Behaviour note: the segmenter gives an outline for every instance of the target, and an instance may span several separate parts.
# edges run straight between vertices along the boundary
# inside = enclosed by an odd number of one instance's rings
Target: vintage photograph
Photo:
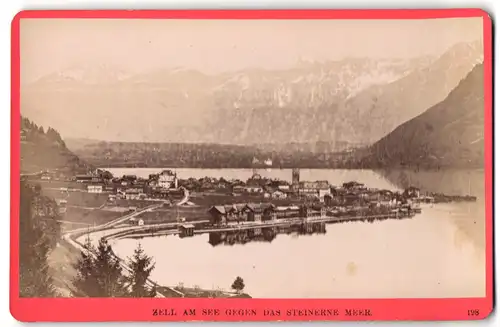
[[[238,19],[46,19],[24,18],[20,20],[20,162],[19,297],[244,298],[307,299],[452,298],[486,297],[485,113],[483,18],[336,20]]]

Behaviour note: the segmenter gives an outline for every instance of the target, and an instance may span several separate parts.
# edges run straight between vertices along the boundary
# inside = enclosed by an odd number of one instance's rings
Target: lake
[[[176,236],[144,238],[140,240],[126,239],[111,241],[114,250],[121,258],[130,257],[139,241],[148,255],[155,257],[156,267],[151,277],[161,284],[172,286],[182,282],[185,286],[229,289],[235,278],[240,275],[245,283],[245,292],[256,298],[358,298],[481,297],[485,295],[485,234],[484,175],[483,170],[415,171],[327,170],[301,169],[301,180],[326,180],[335,185],[352,180],[364,183],[369,187],[399,190],[409,185],[415,185],[426,191],[463,195],[470,194],[479,197],[476,203],[437,204],[423,207],[423,212],[412,219],[383,221],[371,223],[358,222],[326,225],[324,232],[305,235],[294,233],[280,233],[266,241],[259,241],[214,245],[208,234],[182,239]],[[176,169],[179,178],[223,177],[227,179],[236,178],[244,180],[252,176],[252,169]],[[145,177],[162,169],[121,169],[108,169],[116,176],[131,174]],[[291,170],[257,170],[262,176],[291,180]]]

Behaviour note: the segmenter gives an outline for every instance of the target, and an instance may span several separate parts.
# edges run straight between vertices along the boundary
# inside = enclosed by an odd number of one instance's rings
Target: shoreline
[[[135,227],[143,227],[141,226],[137,226],[117,227],[122,223],[140,214],[154,209],[157,205],[152,205],[154,206],[147,207],[130,214],[125,215],[112,221],[101,225],[88,228],[82,228],[66,232],[62,236],[62,240],[80,251],[86,251],[83,244],[78,240],[86,235],[93,241],[92,235],[101,232],[109,231],[110,232],[115,233],[121,229],[129,229]],[[207,295],[202,297],[210,297],[210,295],[214,294],[228,298],[237,297],[251,297],[247,294],[228,291],[199,289],[188,287],[183,287],[183,291],[178,290],[178,287],[172,286],[161,285],[149,278],[147,279],[146,285],[157,288],[157,297],[161,298],[178,297],[200,297],[198,296],[192,296],[201,293]],[[113,252],[113,254],[120,263],[121,267],[127,271],[131,271],[127,265],[125,259],[120,257]],[[106,234],[97,239],[106,238]]]

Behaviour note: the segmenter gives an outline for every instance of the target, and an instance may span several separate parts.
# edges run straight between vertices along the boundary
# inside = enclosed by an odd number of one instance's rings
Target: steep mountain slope
[[[423,167],[483,167],[484,162],[484,64],[478,64],[445,99],[418,116],[403,124],[369,148],[369,154],[362,159],[363,166],[396,166],[403,165]]]
[[[63,174],[68,176],[80,172],[85,172],[92,168],[81,160],[67,148],[59,133],[53,129],[49,127],[46,132],[40,127],[25,117],[21,117],[21,173],[35,173],[47,170],[58,170]]]
[[[339,115],[344,118],[344,126],[351,128],[351,140],[364,140],[369,143],[373,143],[396,128],[400,124],[416,116],[433,105],[443,100],[473,68],[477,64],[482,62],[483,57],[482,42],[457,44],[439,58],[431,65],[415,71],[399,80],[389,84],[370,87],[351,100],[346,103],[345,107]]]
[[[330,105],[351,97],[366,88],[376,84],[388,83],[428,64],[432,58],[424,57],[410,60],[354,59],[317,63],[303,62],[290,69],[274,71],[251,69],[214,75],[207,75],[200,72],[186,69],[161,70],[142,74],[128,74],[119,69],[114,69],[109,66],[74,68],[68,71],[55,73],[23,87],[21,95],[22,111],[42,124],[54,126],[67,137],[100,139],[114,141],[170,142],[205,142],[250,144],[264,142],[271,143],[291,141],[288,124],[312,116],[312,123],[322,120],[320,116],[315,117],[313,112],[322,107],[329,109]],[[260,113],[259,109],[271,112],[273,128],[263,139],[256,133],[260,130],[246,132],[245,126],[252,126],[253,116]],[[307,134],[294,139],[299,142],[309,142]],[[227,133],[219,133],[222,129],[231,131]],[[235,124],[234,129],[226,123]],[[327,137],[324,141],[334,141]]]

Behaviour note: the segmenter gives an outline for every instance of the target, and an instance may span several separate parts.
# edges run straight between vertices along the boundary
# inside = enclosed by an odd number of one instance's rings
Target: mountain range
[[[147,149],[177,150],[182,143],[203,157],[220,145],[227,145],[227,155],[231,156],[234,149],[245,149],[245,159],[257,155],[290,165],[298,164],[292,157],[297,154],[308,163],[320,160],[316,165],[337,165],[340,157],[334,153],[341,151],[351,153],[353,148],[363,148],[347,160],[368,160],[372,165],[383,160],[373,146],[368,157],[366,147],[385,137],[402,124],[414,118],[445,99],[475,66],[483,60],[482,42],[458,43],[439,57],[421,57],[410,59],[347,58],[343,60],[322,62],[299,62],[294,68],[279,70],[248,69],[212,75],[193,70],[181,68],[159,70],[137,74],[107,65],[77,66],[45,76],[21,88],[21,109],[23,114],[46,126],[53,126],[64,135],[69,148],[85,159],[103,160],[118,143],[134,163],[141,163],[147,154],[148,161],[160,163],[157,155],[137,150],[141,143]],[[201,150],[200,144],[206,144],[207,150]],[[164,143],[172,146],[160,146]]]
[[[23,114],[44,125],[54,126],[66,138],[90,138],[112,141],[215,143],[249,145],[264,143],[272,144],[330,142],[348,142],[370,144],[401,123],[441,100],[476,63],[481,60],[482,50],[479,43],[458,44],[437,59],[429,56],[407,59],[348,58],[343,60],[322,62],[300,62],[290,69],[276,70],[249,69],[212,75],[208,75],[198,71],[180,68],[141,73],[130,73],[108,65],[75,67],[44,76],[32,83],[23,86],[21,92],[21,109]],[[365,128],[365,116],[378,115],[387,127],[373,130]],[[412,106],[405,114],[401,114],[401,107]],[[411,93],[426,94],[420,98]],[[393,104],[388,98],[395,98]]]
[[[362,147],[349,151],[348,144],[337,144],[345,151],[334,153],[329,149],[329,143],[318,142],[312,145],[289,142],[285,148],[271,144],[261,144],[257,146],[243,146],[214,144],[101,142],[93,140],[70,140],[69,145],[78,155],[99,166],[154,167],[191,167],[220,168],[224,167],[245,168],[250,167],[254,158],[273,159],[274,167],[341,168],[380,168],[385,169],[410,167],[419,169],[462,168],[484,168],[484,67],[482,63],[475,66],[447,97],[418,116],[407,121],[369,147]]]

